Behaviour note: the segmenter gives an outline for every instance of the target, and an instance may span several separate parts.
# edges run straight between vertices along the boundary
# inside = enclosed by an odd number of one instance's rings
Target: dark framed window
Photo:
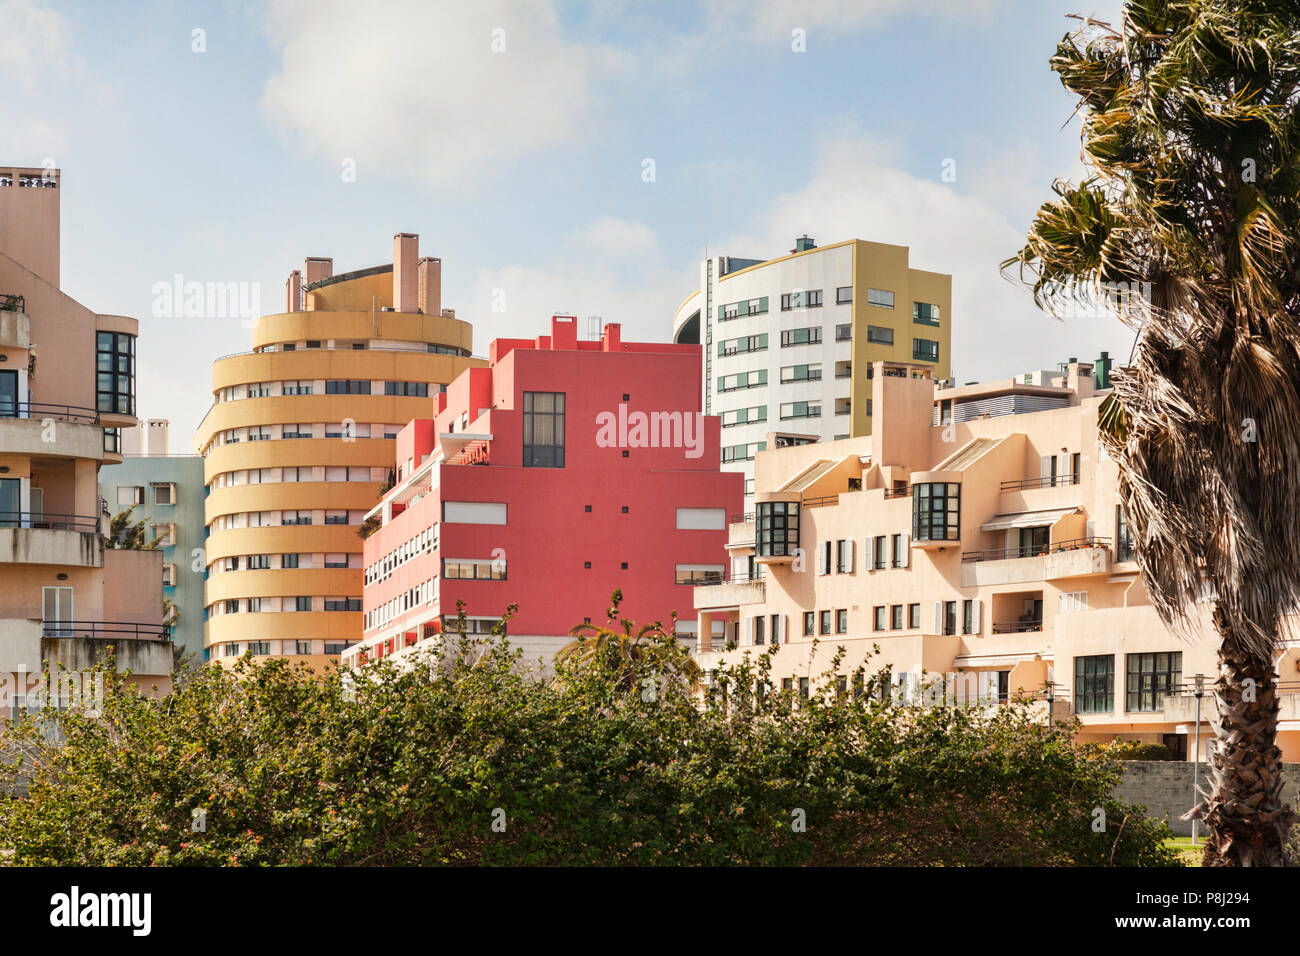
[[[917,629],[921,627],[920,610],[920,603],[913,603],[908,605],[908,625],[909,629]]]
[[[836,634],[846,634],[848,631],[848,613],[847,609],[838,609],[836,612]]]
[[[975,602],[971,599],[967,599],[962,602],[962,611],[963,617],[962,634],[974,634],[974,612]]]
[[[902,604],[891,606],[891,629],[897,630],[903,629],[904,615],[904,609]]]
[[[867,300],[870,305],[887,308],[893,308],[895,303],[895,294],[891,291],[874,289],[868,288]]]
[[[781,331],[781,346],[792,346],[822,343],[822,329],[818,327],[810,327],[786,330]]]
[[[421,382],[386,381],[384,395],[389,396],[403,396],[428,397],[428,384]]]
[[[848,323],[836,325],[836,341],[851,341],[852,337],[852,325]]]
[[[867,329],[867,336],[868,342],[889,345],[894,345],[894,333],[893,329],[869,325]]]
[[[913,539],[920,541],[959,540],[961,484],[957,483],[919,483],[913,486]]]
[[[804,636],[815,636],[815,613],[811,611],[804,612]]]
[[[957,601],[947,601],[943,603],[943,611],[942,630],[944,635],[955,635],[957,632]]]
[[[940,307],[931,303],[914,302],[913,307],[913,323],[934,326],[940,325]]]
[[[887,607],[882,605],[873,607],[873,629],[878,631],[887,629]]]
[[[675,582],[679,585],[699,586],[717,584],[722,583],[723,569],[716,569],[684,568],[679,566],[675,570]]]
[[[1132,535],[1127,523],[1125,513],[1122,505],[1116,505],[1116,537],[1115,560],[1120,561],[1133,560],[1135,556],[1134,545]]]
[[[1075,709],[1077,713],[1108,713],[1114,710],[1114,655],[1075,657],[1074,690]]]
[[[935,361],[939,361],[939,342],[925,339],[913,339],[913,360]]]
[[[758,502],[756,506],[756,543],[758,556],[782,556],[794,554],[799,542],[799,502]]]
[[[851,285],[846,287],[837,287],[836,292],[836,300],[837,304],[842,304],[851,303],[853,299],[853,289]]]
[[[134,415],[135,340],[135,336],[127,333],[99,331],[96,340],[96,390],[98,411],[127,415]]]
[[[442,575],[445,580],[485,580],[502,581],[507,580],[507,568],[505,560],[491,561],[456,560],[442,559]]]
[[[765,628],[765,618],[761,615],[753,618],[753,643],[756,645],[762,645],[766,643]]]
[[[820,612],[820,634],[827,635],[831,633],[832,616],[830,610],[825,610]]]
[[[329,380],[325,382],[327,394],[340,394],[367,395],[371,394],[371,382],[367,380]]]
[[[1158,652],[1126,655],[1126,712],[1150,712],[1162,710],[1164,696],[1177,688],[1182,679],[1182,652]]]
[[[310,611],[312,606],[312,600],[310,596],[297,596],[295,599],[295,610],[302,612]]]
[[[565,406],[566,392],[523,392],[523,467],[565,467]]]

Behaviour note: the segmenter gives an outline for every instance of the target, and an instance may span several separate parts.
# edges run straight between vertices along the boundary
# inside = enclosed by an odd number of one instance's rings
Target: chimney
[[[796,240],[796,246],[792,253],[804,252],[816,248],[815,243],[806,233]]]
[[[553,315],[551,322],[552,327],[551,346],[552,350],[577,350],[577,316],[569,316]]]
[[[604,327],[602,335],[602,351],[609,352],[621,351],[621,328],[620,323],[607,323]]]
[[[424,257],[419,260],[417,270],[417,293],[419,310],[424,314],[437,316],[441,314],[441,259],[434,257]]]
[[[393,311],[408,313],[416,313],[419,307],[417,299],[418,284],[417,280],[418,234],[399,233],[394,236],[393,269]]]
[[[1094,366],[1095,372],[1094,379],[1096,390],[1104,390],[1111,387],[1110,379],[1113,363],[1109,356],[1108,351],[1102,351]]]
[[[332,277],[333,273],[333,258],[317,257],[310,257],[305,260],[305,284],[309,286],[321,280]]]
[[[298,270],[293,270],[286,282],[286,298],[285,309],[286,313],[301,311],[302,291],[302,273]]]

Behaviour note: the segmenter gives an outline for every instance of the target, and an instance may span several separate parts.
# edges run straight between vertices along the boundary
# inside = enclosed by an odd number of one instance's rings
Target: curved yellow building
[[[487,364],[471,357],[472,327],[440,307],[440,260],[418,256],[418,236],[401,233],[394,238],[394,264],[333,275],[331,259],[307,259],[304,274],[295,270],[286,284],[286,312],[262,317],[253,329],[253,351],[219,358],[213,366],[213,405],[196,433],[196,451],[205,457],[207,543],[203,557],[207,569],[205,646],[209,660],[233,659],[250,651],[256,657],[291,656],[319,666],[362,637],[362,544],[358,527],[389,479],[397,431],[414,417],[431,417],[431,399],[466,368]]]

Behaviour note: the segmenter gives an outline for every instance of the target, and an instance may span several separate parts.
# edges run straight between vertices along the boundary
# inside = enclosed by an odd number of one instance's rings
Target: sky
[[[1121,0],[704,0],[674,3],[421,0],[219,0],[210,3],[0,0],[8,88],[0,101],[0,163],[61,169],[63,290],[94,311],[139,318],[137,400],[140,417],[170,419],[172,453],[186,452],[211,400],[211,362],[251,347],[250,324],[238,315],[191,315],[168,306],[158,290],[175,282],[240,283],[262,315],[282,311],[285,278],[309,256],[333,256],[336,273],[391,262],[393,233],[418,232],[421,252],[443,260],[443,304],[474,325],[475,355],[495,337],[541,335],[556,312],[622,322],[625,339],[670,341],[677,306],[698,287],[699,263],[707,254],[775,259],[805,232],[821,244],[856,238],[910,246],[912,267],[953,275],[953,373],[959,381],[998,379],[1106,350],[1124,361],[1134,335],[1108,317],[1053,319],[1036,310],[1027,289],[1000,276],[997,263],[1016,252],[1054,179],[1082,177],[1074,103],[1047,65],[1056,44],[1083,13],[1116,23]]]

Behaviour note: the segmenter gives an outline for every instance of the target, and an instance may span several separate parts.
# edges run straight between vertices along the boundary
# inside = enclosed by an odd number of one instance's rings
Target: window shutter
[[[744,637],[743,646],[749,646],[753,644],[753,617],[746,617],[744,623]]]
[[[905,532],[902,536],[903,551],[902,562],[902,566],[906,568],[910,567],[910,550],[911,538],[910,534]]]
[[[817,574],[821,575],[827,573],[826,566],[826,549],[820,541],[817,546]]]
[[[785,615],[777,615],[774,620],[772,642],[777,645],[784,643],[784,639],[786,635],[787,627]]]
[[[939,635],[943,634],[943,602],[935,602],[935,619],[934,634]]]
[[[1096,523],[1095,519],[1087,519],[1085,527],[1085,536],[1090,539],[1096,537]]]
[[[854,571],[854,563],[855,539],[847,539],[845,543],[846,547],[846,572],[851,573]]]
[[[974,600],[972,606],[972,633],[979,636],[982,632],[982,601],[978,600]]]

